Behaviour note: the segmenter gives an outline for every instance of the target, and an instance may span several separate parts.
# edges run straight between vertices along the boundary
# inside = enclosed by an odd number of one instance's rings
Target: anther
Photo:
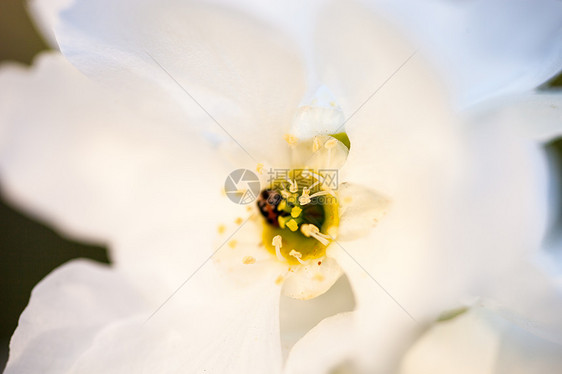
[[[277,236],[273,237],[272,244],[275,248],[276,250],[276,254],[277,258],[281,261],[285,261],[285,259],[282,255],[280,250],[282,246],[282,239],[281,235],[275,235]]]
[[[299,217],[302,211],[302,209],[300,207],[296,206],[291,209],[291,215],[294,219],[295,218]]]
[[[301,226],[301,232],[307,237],[312,237],[317,240],[325,246],[329,244],[329,239],[331,239],[331,237],[327,235],[321,233],[318,227],[312,224],[304,224],[302,225]]]
[[[302,254],[294,249],[290,251],[289,255],[297,259],[298,262],[302,264],[306,264],[306,262],[302,260],[301,261],[302,255]]]

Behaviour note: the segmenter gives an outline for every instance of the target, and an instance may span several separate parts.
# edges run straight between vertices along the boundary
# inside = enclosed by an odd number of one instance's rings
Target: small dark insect
[[[267,222],[275,227],[279,227],[278,217],[281,215],[287,215],[287,213],[278,211],[277,208],[279,204],[283,198],[279,192],[274,190],[266,189],[261,192],[257,200],[257,205],[261,213],[265,218]]]

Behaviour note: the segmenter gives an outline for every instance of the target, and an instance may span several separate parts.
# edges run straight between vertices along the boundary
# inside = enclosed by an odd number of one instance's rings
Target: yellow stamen
[[[292,193],[296,193],[298,191],[298,187],[297,182],[292,180],[288,178],[287,179],[287,180],[290,184],[289,191]]]
[[[333,191],[329,190],[319,191],[313,194],[314,195],[309,195],[309,191],[308,189],[304,190],[303,188],[303,194],[299,197],[299,201],[300,205],[305,205],[310,203],[313,198],[320,196],[327,195],[331,195],[335,197],[335,195]]]
[[[285,224],[290,230],[294,232],[295,231],[298,229],[298,225],[296,221],[294,219],[290,219],[289,221],[285,223]]]
[[[308,188],[304,188],[302,194],[299,198],[298,200],[299,200],[300,205],[305,205],[309,203],[310,203],[311,200],[309,195],[310,193],[310,189]]]
[[[329,244],[329,240],[332,239],[331,237],[320,232],[320,231],[317,226],[316,226],[312,224],[305,224],[301,225],[301,232],[307,237],[312,237],[317,240],[325,246]]]
[[[299,217],[302,211],[302,209],[300,207],[296,206],[292,208],[291,213],[291,215],[294,219],[295,218]]]
[[[286,205],[286,200],[283,200],[278,204],[277,209],[279,211],[283,211],[286,207],[287,203]]]
[[[272,244],[275,247],[276,251],[276,257],[281,261],[285,261],[285,260],[281,253],[282,242],[282,238],[281,235],[275,235],[277,236],[273,237]]]
[[[286,222],[288,219],[288,217],[278,216],[278,222],[281,229],[284,229],[286,224]]]
[[[302,255],[302,254],[294,249],[290,251],[289,255],[296,258],[299,263],[304,264],[306,264],[306,262],[302,260],[301,261]]]

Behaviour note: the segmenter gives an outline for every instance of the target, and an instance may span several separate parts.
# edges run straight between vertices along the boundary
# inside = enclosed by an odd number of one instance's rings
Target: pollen
[[[321,282],[325,280],[324,274],[323,276],[321,273],[316,273],[313,277],[312,279],[316,281]]]
[[[337,139],[333,138],[331,138],[324,143],[324,147],[327,149],[331,149],[335,147],[337,145],[338,141]]]
[[[226,226],[224,224],[220,224],[217,228],[218,233],[220,234],[224,234],[226,231]]]
[[[232,240],[228,242],[229,247],[233,249],[237,246],[238,242],[236,240]]]
[[[313,139],[312,146],[312,150],[314,153],[318,151],[320,148],[321,147],[320,140],[316,135]]]
[[[347,196],[343,199],[344,203],[348,204],[352,202],[352,200],[353,200],[351,196]]]
[[[263,175],[264,164],[262,163],[258,163],[256,167],[256,169],[257,173],[261,175],[262,173]]]
[[[286,134],[284,137],[285,141],[291,146],[293,146],[297,144],[298,142],[298,138],[291,134]]]
[[[243,223],[243,219],[241,217],[237,217],[234,222],[235,222],[236,225],[239,225]]]
[[[257,261],[256,260],[253,256],[246,256],[242,259],[242,263],[245,264],[253,264]]]
[[[282,275],[280,275],[276,278],[275,283],[276,285],[280,285],[283,282],[284,278]]]

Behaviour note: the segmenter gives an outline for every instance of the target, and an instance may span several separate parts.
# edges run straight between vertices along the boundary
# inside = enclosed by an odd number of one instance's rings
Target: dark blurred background
[[[0,285],[1,289],[0,308],[0,371],[3,371],[7,359],[9,339],[17,325],[19,316],[27,304],[33,286],[52,270],[68,260],[77,257],[86,257],[108,263],[106,249],[98,247],[90,246],[66,240],[49,228],[21,214],[6,203],[0,195]],[[27,64],[31,63],[35,55],[40,51],[48,48],[37,32],[26,12],[24,0],[0,0],[0,64],[4,61],[16,61]]]
[[[9,340],[17,324],[18,318],[28,301],[33,286],[55,268],[72,258],[85,257],[108,263],[106,249],[82,244],[66,240],[46,226],[23,215],[13,208],[0,196],[0,284],[2,288],[0,303],[0,370],[3,370],[7,357]],[[30,64],[37,53],[48,48],[37,32],[26,12],[24,0],[0,0],[0,61],[14,61]],[[562,141],[556,141],[548,147],[551,154],[562,161]],[[562,74],[543,88],[547,89],[553,86],[562,87]],[[559,218],[562,223],[562,213]]]

